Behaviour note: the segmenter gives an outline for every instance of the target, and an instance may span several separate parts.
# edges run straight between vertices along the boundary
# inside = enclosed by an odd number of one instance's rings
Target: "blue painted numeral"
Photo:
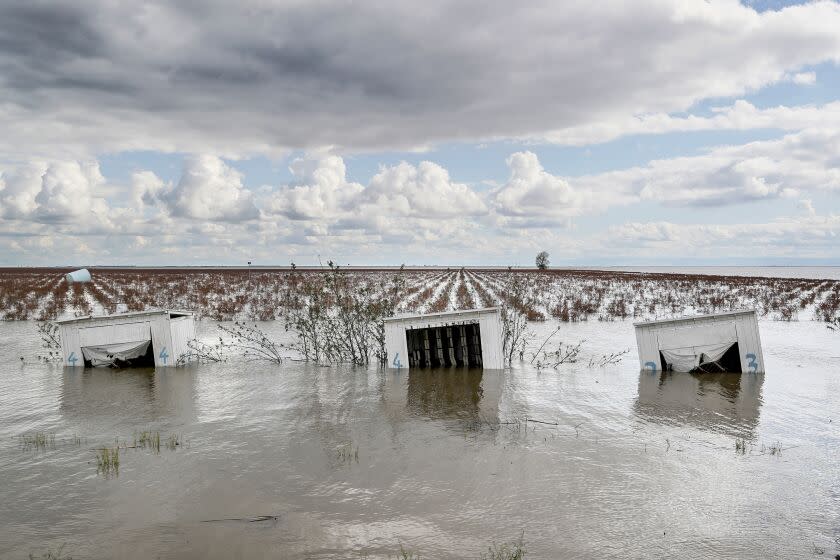
[[[163,361],[164,365],[166,365],[169,355],[166,350],[166,346],[165,348],[164,346],[159,355],[159,356]]]
[[[653,373],[657,372],[657,368],[655,362],[649,361],[645,363],[645,368],[643,369],[648,369]]]
[[[394,367],[399,368],[403,367],[399,359],[399,353],[396,353],[396,354],[392,363],[393,363]]]
[[[75,356],[75,352],[71,352],[70,356],[68,358],[68,362],[70,362],[74,368],[76,365],[77,360],[78,362],[78,357]]]
[[[748,365],[748,366],[752,371],[750,372],[754,373],[756,372],[758,368],[758,364],[756,360],[756,355],[752,353],[749,353],[744,356],[749,360]]]

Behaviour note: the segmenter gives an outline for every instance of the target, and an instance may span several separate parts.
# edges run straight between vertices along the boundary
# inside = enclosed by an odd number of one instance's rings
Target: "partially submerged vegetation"
[[[118,445],[113,447],[105,447],[98,449],[96,453],[97,467],[97,473],[102,474],[107,477],[114,476],[119,474],[120,458],[120,449]]]
[[[465,309],[506,304],[521,311],[529,321],[540,321],[552,317],[563,322],[652,318],[694,313],[711,313],[745,307],[756,308],[762,316],[780,320],[814,319],[829,322],[840,315],[840,281],[828,280],[580,270],[403,270],[399,285],[393,286],[394,270],[341,270],[335,283],[338,266],[315,270],[285,269],[252,271],[250,279],[246,270],[155,269],[93,269],[93,282],[69,285],[63,278],[64,269],[6,269],[0,276],[0,306],[5,320],[50,320],[67,313],[80,315],[113,311],[119,302],[132,311],[154,308],[180,308],[196,310],[199,317],[222,321],[286,320],[311,297],[331,308],[335,304],[354,308],[345,297],[352,294],[356,304],[375,304],[381,295],[399,311],[423,312]],[[345,296],[335,301],[336,293]]]
[[[36,450],[38,451],[50,449],[54,449],[56,446],[55,434],[38,431],[36,432],[19,436],[19,444],[23,450]]]
[[[73,560],[72,557],[63,553],[63,550],[65,546],[63,543],[55,552],[50,549],[38,557],[31,553],[29,555],[29,560]]]

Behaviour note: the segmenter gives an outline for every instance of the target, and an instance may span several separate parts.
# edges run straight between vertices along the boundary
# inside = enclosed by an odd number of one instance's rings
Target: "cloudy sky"
[[[840,249],[840,3],[724,0],[563,2],[535,0],[524,3],[432,0],[412,2],[289,0],[147,2],[6,0],[0,8],[0,265],[111,264],[317,264],[319,257],[354,264],[531,264],[536,251],[548,250],[554,264],[839,264]]]

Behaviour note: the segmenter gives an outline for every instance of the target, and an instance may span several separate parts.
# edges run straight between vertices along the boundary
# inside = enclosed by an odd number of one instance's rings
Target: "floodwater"
[[[523,538],[528,558],[811,558],[821,550],[830,559],[840,552],[840,339],[819,323],[760,322],[767,374],[709,375],[639,373],[630,321],[563,326],[563,341],[585,340],[582,363],[544,372],[524,363],[508,371],[408,371],[235,363],[153,371],[72,370],[35,363],[37,344],[33,323],[0,323],[0,350],[7,361],[0,368],[0,558],[26,558],[58,550],[75,559],[98,558],[394,558],[402,546],[427,558],[475,558],[490,545]],[[181,436],[176,449],[123,449],[118,473],[98,474],[95,449],[119,441],[132,446],[135,434],[147,429]],[[588,368],[588,356],[630,347],[630,355],[618,365]],[[45,446],[26,447],[20,436],[37,432],[55,435]],[[201,323],[204,336],[213,336],[214,324]],[[736,451],[736,439],[746,439],[746,450]]]

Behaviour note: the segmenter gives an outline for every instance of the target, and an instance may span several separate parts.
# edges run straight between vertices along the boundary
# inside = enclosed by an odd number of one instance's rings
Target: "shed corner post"
[[[150,322],[154,361],[155,367],[174,367],[177,357],[173,355],[171,329],[168,314],[152,318]]]
[[[60,325],[59,330],[62,349],[63,365],[66,367],[84,367],[84,357],[79,342],[79,333],[77,328],[72,328],[66,325]]]

